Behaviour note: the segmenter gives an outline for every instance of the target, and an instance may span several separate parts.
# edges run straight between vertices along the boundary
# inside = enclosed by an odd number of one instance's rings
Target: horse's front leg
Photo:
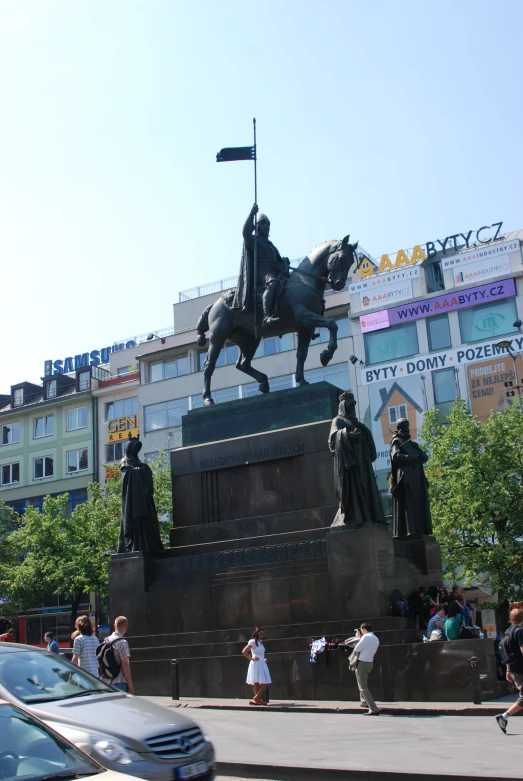
[[[337,335],[338,327],[336,321],[332,318],[323,316],[315,313],[309,310],[304,310],[301,314],[299,321],[300,329],[307,326],[310,328],[328,328],[330,336],[327,347],[320,355],[321,365],[326,366],[332,358],[337,348]]]
[[[308,354],[312,333],[311,329],[302,328],[298,332],[298,337],[297,360],[295,377],[297,384],[301,386],[310,384],[304,379],[304,365]]]

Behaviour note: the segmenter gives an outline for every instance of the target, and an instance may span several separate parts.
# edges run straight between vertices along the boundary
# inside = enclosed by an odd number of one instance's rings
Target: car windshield
[[[21,651],[21,652],[0,654],[0,684],[17,699],[27,704],[43,702],[96,693],[114,692],[113,688],[58,655],[42,651]]]
[[[57,778],[66,779],[75,779],[104,772],[100,765],[68,742],[50,730],[43,724],[13,705],[0,705],[0,778],[4,781],[43,781]]]

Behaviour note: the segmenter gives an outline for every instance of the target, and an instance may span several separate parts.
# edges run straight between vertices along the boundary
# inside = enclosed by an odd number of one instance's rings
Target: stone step
[[[348,637],[353,635],[355,628],[364,621],[369,621],[376,633],[391,631],[403,631],[406,627],[406,619],[393,617],[377,617],[371,618],[363,616],[362,618],[337,621],[309,622],[300,624],[270,625],[265,625],[265,632],[268,639],[274,640],[300,637],[305,638],[332,637]],[[216,643],[246,643],[251,637],[252,627],[235,629],[225,629],[183,633],[174,633],[151,635],[136,635],[126,636],[133,649],[162,646],[169,646],[173,647],[199,645],[210,645]]]
[[[271,545],[279,545],[312,540],[323,539],[327,536],[328,528],[323,527],[282,532],[268,535],[218,540],[177,546],[172,546],[169,550],[169,558],[220,551],[228,551],[249,548],[254,548]]]
[[[137,648],[132,644],[132,655],[133,661],[140,661],[166,659],[178,659],[235,656],[240,654],[247,641],[243,640],[239,642],[219,642],[208,644],[178,645],[153,645]],[[318,639],[318,636],[304,636],[289,638],[274,639],[266,635],[266,646],[268,654],[277,653],[303,652],[309,650],[311,639]],[[395,645],[403,643],[402,630],[381,631],[376,633],[382,645]],[[335,639],[329,635],[327,639]],[[352,631],[349,636],[354,636]],[[343,636],[338,633],[337,637]]]

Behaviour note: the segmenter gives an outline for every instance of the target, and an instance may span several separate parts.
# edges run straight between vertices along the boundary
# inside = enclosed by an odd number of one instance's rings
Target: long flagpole
[[[257,248],[258,226],[257,215],[255,215],[254,253],[253,273],[254,277],[253,283],[254,295],[254,304],[253,308],[254,314],[254,333],[256,340],[258,337],[257,312],[257,272],[258,268],[257,257]],[[256,136],[256,119],[253,118],[254,150],[254,203],[257,204],[257,159]]]

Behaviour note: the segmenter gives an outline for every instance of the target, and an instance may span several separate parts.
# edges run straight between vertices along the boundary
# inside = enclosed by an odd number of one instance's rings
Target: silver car
[[[196,723],[185,715],[115,689],[60,656],[26,645],[2,643],[0,647],[0,698],[22,706],[93,757],[108,769],[155,781],[172,781],[190,779],[201,781],[212,781],[216,773],[214,750]]]

